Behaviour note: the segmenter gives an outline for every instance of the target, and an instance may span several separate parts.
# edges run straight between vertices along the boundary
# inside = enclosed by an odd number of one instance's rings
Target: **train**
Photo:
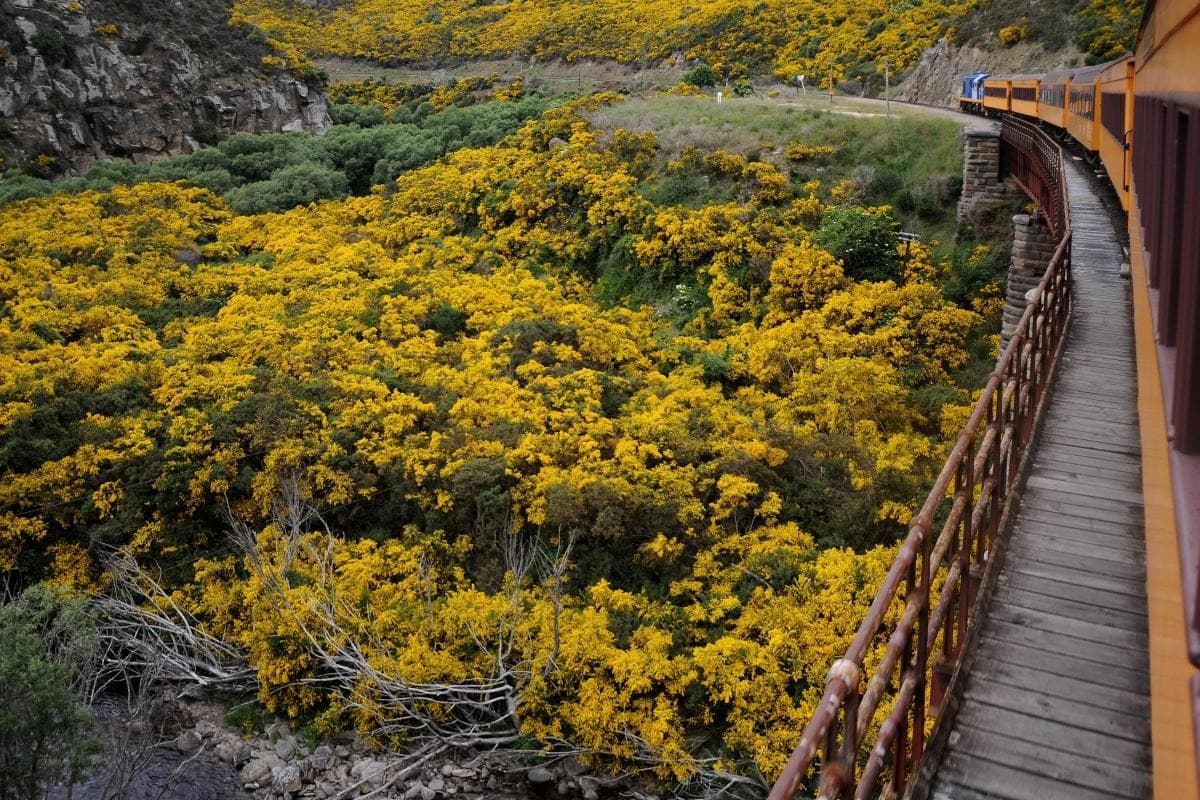
[[[1173,542],[1158,551],[1163,563],[1147,564],[1149,580],[1152,719],[1156,796],[1195,797],[1200,751],[1176,747],[1179,728],[1190,724],[1200,740],[1200,539],[1200,0],[1148,0],[1132,52],[1106,63],[1037,74],[972,73],[963,77],[960,105],[964,110],[991,116],[1014,115],[1042,126],[1098,165],[1111,184],[1126,213],[1137,366],[1142,485],[1147,541]],[[1088,231],[1073,232],[1076,243]]]
[[[1040,74],[1009,74],[973,73],[964,77],[959,103],[964,111],[991,116],[1013,114],[1059,130],[1074,140],[1086,151],[1098,157],[1124,209],[1129,210],[1131,175],[1131,147],[1133,131],[1135,58],[1132,53],[1107,63]]]
[[[1164,385],[1168,432],[1173,450],[1200,457],[1200,4],[1195,0],[1148,0],[1133,52],[1106,63],[1037,74],[995,74],[978,71],[962,77],[961,109],[990,116],[1015,115],[1057,132],[1100,165],[1128,216],[1131,268],[1147,277],[1157,344],[1170,352],[1159,353],[1168,387]]]

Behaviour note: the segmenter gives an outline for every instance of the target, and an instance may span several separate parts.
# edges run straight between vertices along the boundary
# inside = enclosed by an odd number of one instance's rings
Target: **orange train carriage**
[[[1010,87],[1010,110],[1014,113],[1025,116],[1038,117],[1038,104],[1041,76],[1029,75],[1013,75],[1008,78],[1008,83]]]
[[[1100,65],[1076,70],[1067,92],[1066,127],[1069,134],[1087,150],[1094,152],[1098,150],[1098,140],[1096,134],[1099,126],[1095,126],[1097,86],[1104,65]]]
[[[985,113],[996,114],[1011,111],[1011,83],[1005,78],[998,76],[990,76],[984,81],[983,92],[983,105]]]
[[[1100,73],[1097,84],[1099,100],[1099,125],[1094,127],[1096,144],[1100,159],[1124,209],[1128,212],[1131,177],[1131,162],[1130,153],[1133,130],[1134,98],[1134,61],[1132,57],[1126,57],[1106,64]]]
[[[1183,797],[1189,765],[1194,779],[1197,763],[1169,745],[1182,724],[1191,721],[1200,730],[1200,568],[1200,3],[1196,0],[1149,0],[1134,50],[1128,139],[1132,152],[1128,197],[1130,242],[1139,379],[1139,414],[1141,418],[1150,635],[1151,717],[1156,797]]]
[[[1136,341],[1149,604],[1154,795],[1164,797],[1195,797],[1200,754],[1194,749],[1200,736],[1188,736],[1188,745],[1180,747],[1180,730],[1189,727],[1200,734],[1200,597],[1200,0],[1148,0],[1133,53],[1106,64],[1031,76],[972,74],[979,99],[964,97],[962,107],[984,113],[1020,115],[1063,130],[1097,157],[1128,214]],[[1027,88],[1037,85],[1036,101],[1030,104]]]
[[[1071,80],[1074,75],[1074,70],[1059,70],[1041,76],[1037,116],[1043,122],[1059,128],[1066,128],[1066,99]]]

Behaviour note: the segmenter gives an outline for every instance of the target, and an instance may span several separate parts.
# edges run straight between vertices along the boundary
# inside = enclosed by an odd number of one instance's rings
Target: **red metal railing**
[[[1035,129],[1012,147],[1030,146],[1021,153],[1033,161],[1046,151],[1056,156],[1049,166],[1027,171],[1056,197],[1054,211],[1062,238],[1009,343],[921,510],[913,519],[896,558],[845,655],[832,666],[822,698],[768,799],[791,800],[802,786],[820,750],[822,766],[818,788],[820,798],[874,797],[880,784],[884,796],[901,797],[920,764],[926,745],[927,722],[940,720],[949,680],[961,656],[978,592],[1034,430],[1034,423],[1065,333],[1071,310],[1071,272],[1069,220],[1058,148]],[[886,613],[896,603],[903,603],[903,612],[894,630],[884,629]],[[863,685],[864,662],[872,651],[879,663]],[[885,702],[891,703],[877,731],[871,727]],[[1046,171],[1058,171],[1057,181],[1050,180]]]
[[[1009,146],[1009,174],[1036,203],[1045,215],[1050,228],[1056,239],[1064,235],[1067,225],[1067,206],[1065,181],[1062,170],[1062,149],[1033,124],[1006,114],[1001,123],[1001,140]]]

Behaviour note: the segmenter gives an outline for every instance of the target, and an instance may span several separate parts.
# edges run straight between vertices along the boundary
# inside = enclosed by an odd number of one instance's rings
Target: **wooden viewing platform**
[[[1151,773],[1146,577],[1136,372],[1129,282],[1120,277],[1122,253],[1109,216],[1079,163],[1068,160],[1065,166],[1073,232],[1074,318],[987,618],[981,620],[972,665],[931,794],[935,800],[1145,798],[1150,795]]]

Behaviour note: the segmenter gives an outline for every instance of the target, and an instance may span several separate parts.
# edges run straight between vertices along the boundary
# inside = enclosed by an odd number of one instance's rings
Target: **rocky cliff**
[[[97,159],[112,157],[143,161],[189,152],[234,132],[324,131],[330,124],[326,97],[316,76],[300,77],[282,68],[282,59],[255,31],[228,26],[230,0],[0,0],[0,153],[6,164],[43,177],[79,171]]]
[[[972,72],[1015,73],[1040,73],[1083,63],[1083,55],[1076,49],[1048,50],[1039,43],[1022,42],[1007,48],[979,43],[953,44],[943,38],[925,51],[894,95],[897,99],[940,106],[957,106],[962,76]]]
[[[1079,48],[1079,41],[1084,38],[1079,17],[1079,0],[979,0],[966,15],[958,20],[948,36],[927,48],[897,90],[898,99],[935,105],[957,106],[961,77],[970,72],[1015,73],[1039,73],[1083,64],[1087,56]]]

